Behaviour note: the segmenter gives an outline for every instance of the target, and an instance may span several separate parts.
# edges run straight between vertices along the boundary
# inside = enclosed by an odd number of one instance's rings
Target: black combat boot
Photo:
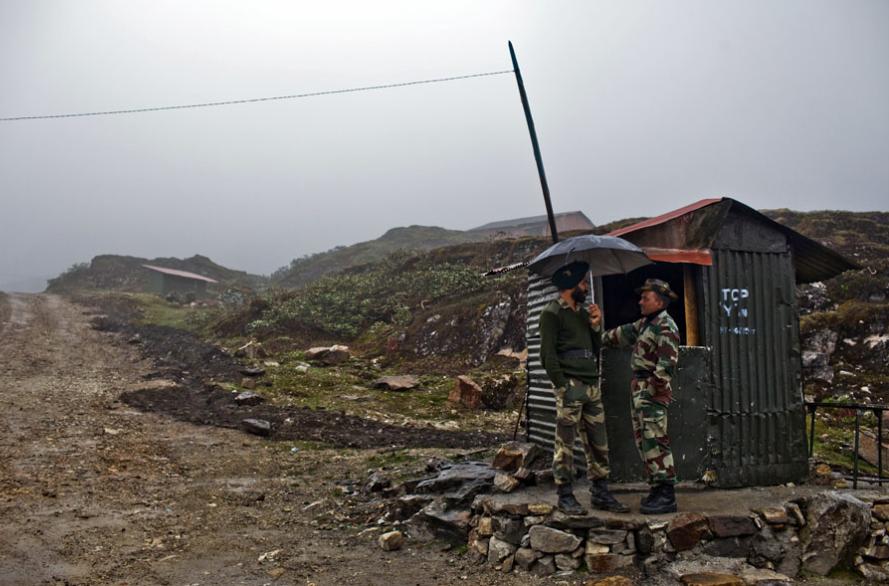
[[[591,506],[595,509],[603,510],[612,512],[625,513],[629,512],[629,508],[618,501],[608,489],[607,480],[603,478],[593,480],[590,487],[591,493]]]
[[[662,484],[655,484],[651,485],[649,493],[644,497],[640,498],[640,504],[642,507],[647,506],[649,502],[656,498],[659,493],[661,489]]]
[[[656,492],[653,497],[649,499],[647,503],[641,506],[640,512],[644,514],[660,514],[677,512],[677,505],[675,495],[674,485],[669,483],[661,483],[655,487]]]
[[[557,489],[558,499],[557,508],[564,513],[568,515],[584,515],[586,512],[580,503],[575,498],[571,484],[558,484]]]

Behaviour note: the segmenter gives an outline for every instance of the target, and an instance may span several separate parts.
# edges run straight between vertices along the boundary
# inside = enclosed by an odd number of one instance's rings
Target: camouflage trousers
[[[665,483],[675,484],[676,478],[673,457],[667,427],[668,421],[667,406],[651,400],[650,390],[646,381],[642,380],[636,380],[633,386],[633,397],[632,418],[635,440],[641,457],[645,465],[650,484]]]
[[[599,386],[587,384],[575,379],[569,379],[569,385],[565,388],[558,388],[554,391],[556,402],[556,428],[554,442],[553,472],[555,484],[567,484],[572,482],[575,476],[573,448],[579,427],[580,439],[586,456],[588,477],[592,479],[607,478],[609,474],[609,459],[604,410]]]

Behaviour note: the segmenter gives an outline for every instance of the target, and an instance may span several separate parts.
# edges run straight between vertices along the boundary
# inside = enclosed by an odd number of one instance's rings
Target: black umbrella
[[[639,247],[621,238],[610,236],[582,235],[565,239],[554,244],[534,258],[527,266],[530,270],[544,277],[551,277],[558,268],[575,261],[584,261],[590,265],[590,276],[597,276],[626,273],[652,262]]]

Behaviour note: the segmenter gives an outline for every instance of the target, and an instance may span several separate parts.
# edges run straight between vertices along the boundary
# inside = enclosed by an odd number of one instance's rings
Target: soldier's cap
[[[582,261],[575,261],[558,268],[551,278],[551,282],[560,290],[565,290],[574,288],[584,277],[589,270],[589,264]]]
[[[644,291],[652,291],[662,296],[671,300],[677,300],[678,298],[677,294],[673,292],[668,283],[662,280],[653,278],[650,278],[645,281],[644,285],[636,290],[636,293],[640,294]]]

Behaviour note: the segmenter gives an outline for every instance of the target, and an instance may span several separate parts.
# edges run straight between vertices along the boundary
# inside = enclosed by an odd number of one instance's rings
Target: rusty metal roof
[[[861,267],[837,252],[762,214],[739,201],[729,198],[703,199],[686,206],[647,220],[612,231],[609,235],[623,237],[642,247],[652,259],[667,262],[681,262],[706,265],[712,264],[708,250],[730,212],[746,216],[776,229],[785,234],[791,249],[797,282],[806,283],[828,279],[850,269],[857,269]]]
[[[203,281],[209,283],[218,283],[218,281],[208,277],[185,271],[145,264],[141,266],[154,271],[165,274],[189,279]]]

